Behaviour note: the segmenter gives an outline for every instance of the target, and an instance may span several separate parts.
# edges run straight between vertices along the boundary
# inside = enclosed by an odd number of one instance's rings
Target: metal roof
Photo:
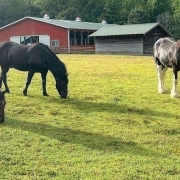
[[[164,31],[170,35],[159,23],[147,23],[143,24],[136,24],[120,25],[107,25],[101,28],[95,32],[88,36],[91,36],[89,37],[102,36],[108,36],[125,35],[130,35],[141,34],[143,35],[147,33],[151,30],[157,26],[160,26]]]
[[[0,30],[8,27],[24,20],[29,19],[30,19],[46,23],[57,26],[69,29],[73,29],[86,30],[97,30],[104,26],[102,23],[97,23],[78,21],[65,20],[53,19],[38,18],[34,17],[25,17],[19,20],[9,24],[0,28]]]

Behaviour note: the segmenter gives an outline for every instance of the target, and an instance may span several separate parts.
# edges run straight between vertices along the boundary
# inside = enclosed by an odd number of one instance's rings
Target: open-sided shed
[[[152,54],[153,50],[153,46],[154,44],[159,38],[164,37],[169,37],[171,36],[169,32],[158,23],[147,23],[145,24],[140,24],[118,25],[106,25],[90,35],[90,37],[95,37],[95,52],[98,53],[108,53],[137,54],[141,55],[148,54]]]

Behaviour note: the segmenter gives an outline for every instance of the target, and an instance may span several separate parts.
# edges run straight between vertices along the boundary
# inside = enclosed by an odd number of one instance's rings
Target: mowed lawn
[[[180,99],[175,99],[170,97],[170,92],[172,85],[172,70],[169,68],[165,81],[168,92],[167,94],[157,94],[157,74],[155,65],[152,57],[148,56],[104,55],[87,55],[61,54],[57,56],[67,65],[69,76],[69,99],[65,100],[61,99],[55,87],[55,82],[53,77],[49,71],[47,81],[47,90],[50,96],[48,97],[43,97],[41,83],[40,74],[36,74],[33,79],[28,91],[28,96],[23,96],[22,92],[25,85],[27,73],[11,69],[8,74],[8,83],[11,93],[6,95],[5,123],[0,124],[0,179],[5,180],[90,180],[180,180]],[[178,87],[180,92],[180,83]]]

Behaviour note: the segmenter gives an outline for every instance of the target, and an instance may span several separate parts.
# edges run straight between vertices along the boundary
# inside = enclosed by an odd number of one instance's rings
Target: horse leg
[[[34,75],[35,71],[29,71],[28,73],[26,85],[24,91],[23,89],[23,93],[26,97],[27,95],[27,90],[29,86]]]
[[[48,70],[47,71],[41,72],[42,83],[43,93],[44,96],[49,96],[46,90],[46,78]]]
[[[169,67],[164,66],[161,64],[162,65],[157,65],[158,79],[158,93],[162,94],[166,92],[167,91],[164,84],[164,80],[165,74],[168,68]]]
[[[174,74],[173,79],[173,84],[171,92],[171,97],[178,98],[180,97],[180,94],[179,96],[177,88],[178,78],[178,72],[174,66],[173,67],[173,76]]]
[[[0,80],[0,90],[2,87],[2,71],[1,69]]]
[[[6,93],[10,93],[10,91],[7,84],[7,75],[6,75],[9,70],[9,68],[7,68],[1,67],[1,71],[0,82],[0,89],[2,86],[2,80],[3,82],[5,87],[5,91]]]

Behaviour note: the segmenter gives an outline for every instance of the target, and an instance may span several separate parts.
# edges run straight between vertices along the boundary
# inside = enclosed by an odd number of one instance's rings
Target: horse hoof
[[[46,93],[42,94],[45,96],[50,96]]]
[[[167,91],[167,89],[163,88],[165,89],[159,89],[158,92],[160,94],[165,94]]]
[[[174,98],[180,98],[180,95],[178,94],[171,94],[171,97]]]
[[[9,90],[5,90],[5,93],[10,93],[10,91]]]
[[[0,124],[4,123],[4,120],[0,120]]]

